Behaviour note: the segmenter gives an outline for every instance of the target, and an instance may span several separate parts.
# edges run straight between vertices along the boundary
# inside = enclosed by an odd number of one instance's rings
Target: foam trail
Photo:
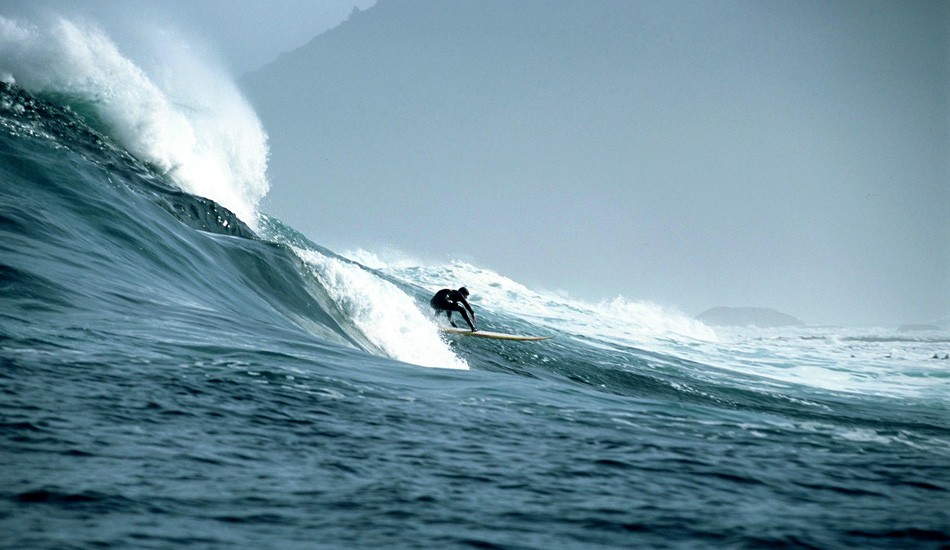
[[[177,38],[168,36],[163,43],[153,45],[153,55],[157,62],[152,76],[122,54],[113,42],[98,28],[60,19],[46,28],[22,24],[0,16],[0,77],[33,93],[55,97],[91,117],[96,125],[132,154],[156,167],[185,191],[211,199],[230,209],[246,222],[256,227],[256,205],[269,189],[265,175],[268,153],[267,138],[256,115],[238,91],[232,79],[209,61],[200,59]]]
[[[403,279],[425,285],[432,291],[452,283],[468,286],[479,306],[524,319],[529,319],[534,324],[573,334],[628,343],[636,343],[646,339],[685,339],[705,341],[716,341],[716,333],[703,323],[682,314],[654,304],[635,301],[620,297],[598,303],[591,303],[555,293],[535,291],[491,270],[479,268],[466,262],[454,261],[441,265],[425,265],[420,261],[392,254],[385,257],[362,250],[345,253],[355,261]]]
[[[410,297],[391,283],[380,278],[356,264],[325,256],[310,250],[294,247],[296,253],[307,262],[313,273],[343,312],[369,340],[379,347],[386,355],[398,360],[422,366],[461,369],[468,369],[467,363],[455,356],[439,336],[439,331],[433,320],[422,313]]]

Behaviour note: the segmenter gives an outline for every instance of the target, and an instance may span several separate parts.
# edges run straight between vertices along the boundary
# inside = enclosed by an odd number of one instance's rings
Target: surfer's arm
[[[473,309],[465,299],[463,298],[461,302],[471,315],[474,322],[475,316],[475,314]]]

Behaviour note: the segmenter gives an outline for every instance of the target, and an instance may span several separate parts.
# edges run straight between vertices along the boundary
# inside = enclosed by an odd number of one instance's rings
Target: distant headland
[[[754,326],[762,328],[768,328],[794,326],[802,326],[806,324],[792,316],[770,308],[752,307],[717,307],[704,311],[695,318],[708,326]]]

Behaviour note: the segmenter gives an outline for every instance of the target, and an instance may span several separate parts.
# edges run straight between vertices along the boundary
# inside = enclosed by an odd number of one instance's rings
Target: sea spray
[[[359,249],[344,254],[356,261],[397,277],[422,282],[432,291],[445,286],[466,286],[472,293],[471,301],[482,307],[526,320],[536,325],[581,336],[593,336],[599,339],[611,339],[628,345],[656,339],[685,338],[690,340],[715,341],[717,335],[708,326],[677,311],[647,302],[636,301],[621,297],[594,303],[570,297],[564,293],[537,291],[489,269],[478,267],[465,261],[425,262],[392,252],[383,255]]]
[[[265,173],[268,154],[267,137],[258,119],[226,73],[169,37],[164,44],[155,43],[150,56],[156,60],[150,74],[128,57],[97,27],[60,18],[47,27],[27,25],[0,16],[0,77],[42,97],[48,97],[70,106],[131,153],[165,175],[185,191],[211,199],[233,211],[245,222],[255,226],[257,204],[269,189]]]
[[[919,398],[946,401],[946,383],[950,378],[947,361],[932,358],[936,351],[950,348],[950,331],[940,329],[919,334],[897,333],[893,329],[842,327],[803,327],[770,328],[742,327],[717,327],[718,342],[697,342],[680,354],[686,357],[715,364],[725,370],[786,383],[792,383],[832,392],[905,398]]]
[[[306,262],[315,276],[334,300],[345,316],[350,319],[362,333],[388,356],[398,360],[423,366],[462,369],[467,369],[468,365],[452,353],[441,339],[433,318],[425,315],[408,295],[391,283],[368,271],[358,264],[324,255],[308,249],[295,248],[296,253]]]

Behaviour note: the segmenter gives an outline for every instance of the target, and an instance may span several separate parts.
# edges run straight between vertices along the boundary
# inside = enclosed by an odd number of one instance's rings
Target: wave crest
[[[182,41],[167,33],[150,48],[156,62],[151,75],[122,53],[106,34],[91,24],[81,24],[61,18],[44,28],[22,24],[0,16],[0,78],[36,94],[70,106],[132,154],[151,165],[185,191],[211,199],[233,211],[245,222],[256,225],[257,205],[269,188],[265,174],[268,156],[267,137],[256,115],[238,90],[232,78],[210,61],[201,58]]]
[[[619,296],[611,300],[592,303],[558,292],[535,291],[511,279],[489,269],[480,268],[463,261],[437,262],[433,265],[394,253],[382,256],[362,249],[343,254],[355,261],[396,277],[422,285],[432,292],[445,285],[464,285],[474,292],[472,300],[481,307],[558,331],[599,339],[607,339],[627,343],[636,343],[648,339],[684,339],[713,341],[717,339],[715,332],[706,325],[679,312],[652,303],[636,301]]]

